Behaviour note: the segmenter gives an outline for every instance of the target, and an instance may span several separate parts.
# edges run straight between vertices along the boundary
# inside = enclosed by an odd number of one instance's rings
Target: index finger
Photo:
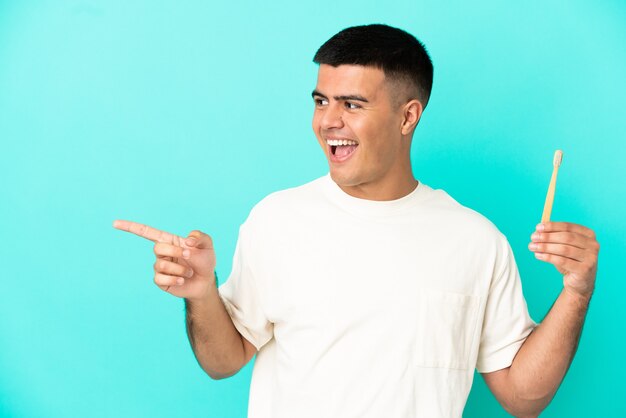
[[[177,236],[161,230],[156,229],[144,224],[123,220],[114,220],[113,227],[120,230],[126,231],[155,242],[163,242],[172,244]]]
[[[571,232],[575,233],[594,239],[595,235],[594,231],[582,225],[566,222],[545,222],[543,225],[543,232]],[[540,223],[537,229],[540,230],[539,227]]]

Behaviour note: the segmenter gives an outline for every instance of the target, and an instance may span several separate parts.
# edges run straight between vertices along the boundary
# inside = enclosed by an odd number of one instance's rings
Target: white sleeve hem
[[[498,354],[493,356],[488,360],[480,362],[477,364],[476,368],[479,373],[489,373],[510,367],[512,363],[515,356],[519,350],[523,342],[523,341],[509,346],[505,349],[501,350]]]
[[[519,350],[530,334],[538,324],[533,322],[533,326],[529,329],[527,334],[520,340],[514,343],[513,343],[493,354],[488,359],[482,360],[478,360],[476,367],[476,370],[480,373],[489,373],[504,369],[511,366],[513,361]]]
[[[235,327],[242,337],[244,338],[254,346],[259,351],[266,342],[259,342],[249,330],[238,320],[234,314],[232,306],[230,302],[225,298],[220,295],[220,297]]]

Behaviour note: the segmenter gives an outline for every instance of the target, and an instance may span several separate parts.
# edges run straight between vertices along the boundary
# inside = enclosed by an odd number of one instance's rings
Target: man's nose
[[[344,124],[342,119],[343,113],[343,109],[337,104],[328,106],[322,117],[321,124],[323,129],[342,128]]]

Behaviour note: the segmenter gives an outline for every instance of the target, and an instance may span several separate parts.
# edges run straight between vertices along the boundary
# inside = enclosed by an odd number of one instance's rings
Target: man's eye
[[[319,98],[315,98],[314,100],[315,104],[319,106],[326,105],[328,104],[328,101],[325,99]]]
[[[351,109],[359,109],[360,107],[360,106],[354,103],[349,102],[345,102],[345,104],[346,108]]]

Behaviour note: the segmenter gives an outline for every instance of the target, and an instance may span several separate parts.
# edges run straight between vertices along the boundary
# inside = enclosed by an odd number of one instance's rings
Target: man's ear
[[[413,131],[418,123],[421,117],[423,111],[423,107],[420,101],[416,99],[413,99],[405,104],[403,107],[403,119],[401,127],[402,133],[404,135],[410,135]]]

